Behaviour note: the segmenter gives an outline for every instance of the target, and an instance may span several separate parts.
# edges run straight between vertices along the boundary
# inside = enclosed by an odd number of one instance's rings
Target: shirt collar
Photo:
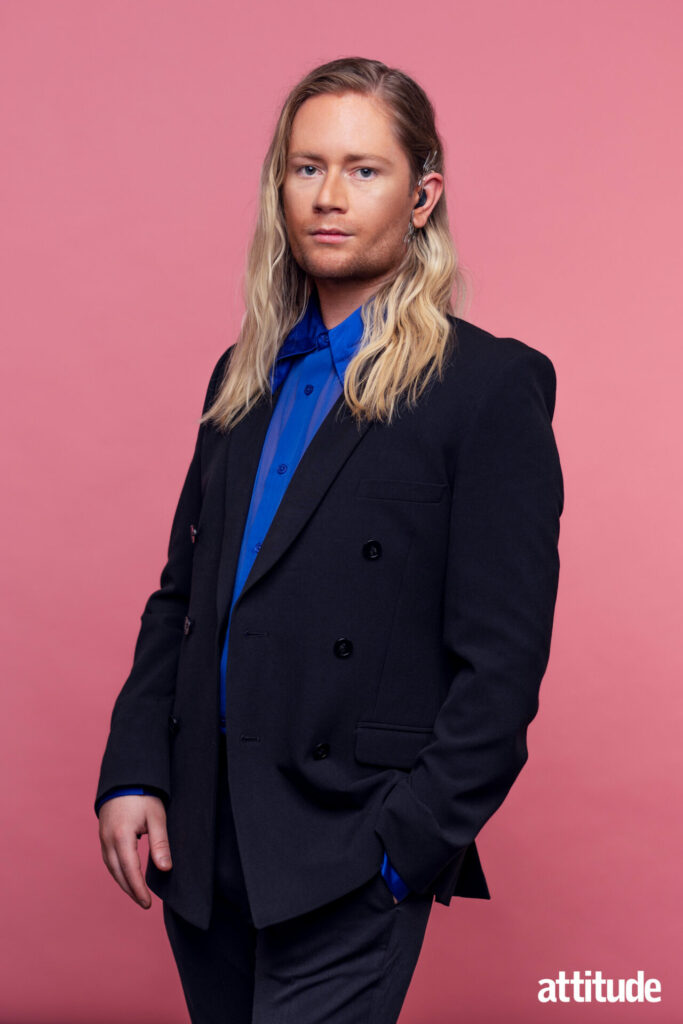
[[[356,353],[364,328],[360,305],[340,323],[333,328],[327,329],[322,318],[317,293],[315,289],[311,294],[303,317],[288,334],[281,345],[276,358],[271,375],[271,388],[274,393],[287,375],[292,358],[329,345],[334,366],[340,382],[343,388],[345,369]]]

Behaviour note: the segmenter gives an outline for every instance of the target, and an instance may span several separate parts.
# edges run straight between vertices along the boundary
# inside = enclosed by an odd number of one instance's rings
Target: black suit
[[[505,797],[527,758],[526,731],[538,708],[538,691],[548,660],[559,571],[558,542],[564,485],[552,425],[556,375],[549,357],[515,339],[500,339],[460,319],[450,318],[457,340],[442,383],[434,382],[412,412],[405,411],[392,425],[356,425],[339,398],[302,457],[233,611],[227,679],[227,749],[232,807],[254,926],[262,928],[323,905],[369,880],[380,868],[383,848],[407,885],[448,905],[452,895],[490,898],[474,838]],[[173,869],[163,874],[148,860],[146,878],[151,889],[188,922],[206,929],[211,912],[218,744],[219,662],[241,539],[271,406],[265,398],[228,434],[202,426],[174,519],[166,567],[143,612],[132,670],[115,703],[96,799],[114,786],[142,783],[165,792]],[[213,399],[229,349],[214,369],[204,407]]]

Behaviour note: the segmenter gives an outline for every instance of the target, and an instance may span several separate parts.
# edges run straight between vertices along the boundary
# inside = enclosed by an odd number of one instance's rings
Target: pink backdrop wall
[[[529,731],[530,760],[501,810],[480,833],[479,845],[494,899],[435,907],[401,1024],[627,1019],[673,1024],[683,1019],[683,984],[676,950],[681,948],[681,369],[681,5],[675,2],[478,0],[420,6],[401,0],[384,9],[364,3],[121,2],[4,0],[0,13],[0,130],[2,142],[2,564],[2,955],[0,959],[1,1024],[177,1023],[188,1019],[157,900],[146,914],[118,889],[102,863],[92,803],[113,700],[128,673],[142,605],[156,584],[210,369],[239,328],[242,264],[256,209],[258,172],[279,105],[292,84],[315,63],[348,54],[377,57],[416,76],[433,100],[447,151],[447,195],[456,242],[475,289],[467,318],[494,333],[513,335],[549,354],[559,374],[555,427],[567,486],[555,634],[538,717]],[[608,977],[653,976],[662,980],[662,1003],[629,1007],[539,1005],[538,978],[598,968]]]

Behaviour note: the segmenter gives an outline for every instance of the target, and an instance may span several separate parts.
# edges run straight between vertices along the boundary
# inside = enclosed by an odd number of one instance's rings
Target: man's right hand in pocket
[[[101,805],[99,816],[99,834],[103,860],[109,871],[127,895],[142,907],[148,910],[152,903],[151,896],[145,882],[138,852],[138,839],[144,834],[148,835],[150,854],[156,867],[166,872],[172,868],[171,853],[167,835],[165,806],[160,797],[148,795],[122,795],[110,799]]]

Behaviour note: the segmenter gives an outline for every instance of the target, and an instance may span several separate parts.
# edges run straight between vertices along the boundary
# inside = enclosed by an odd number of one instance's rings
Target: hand
[[[137,841],[143,834],[148,833],[150,854],[156,867],[163,871],[170,870],[172,866],[171,853],[167,835],[165,806],[161,798],[149,795],[122,795],[108,800],[102,805],[99,815],[99,834],[103,860],[109,871],[126,894],[146,910],[152,905],[151,895],[145,883],[138,853]]]

